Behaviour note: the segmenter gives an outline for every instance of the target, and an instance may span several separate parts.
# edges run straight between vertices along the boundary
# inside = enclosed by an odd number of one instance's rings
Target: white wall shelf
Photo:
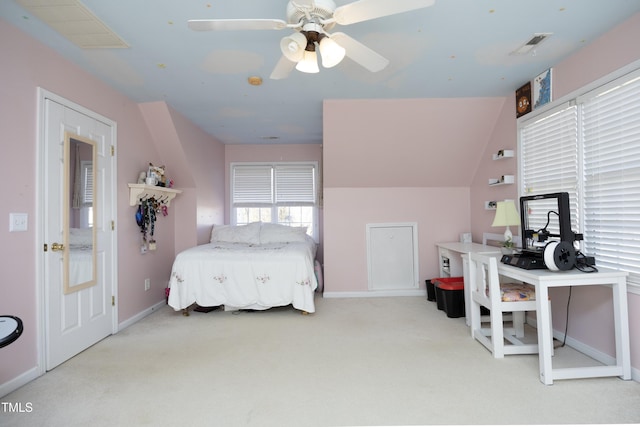
[[[497,160],[505,158],[513,158],[514,156],[514,151],[512,150],[499,150],[497,154],[493,154],[493,160]]]
[[[172,199],[182,192],[182,190],[156,186],[151,186],[144,184],[128,184],[130,191],[130,205],[135,206],[139,204],[140,199],[154,198],[161,201],[168,206],[169,206]]]
[[[504,175],[499,178],[490,178],[489,181],[489,185],[492,186],[511,184],[515,183],[515,179],[514,175]]]

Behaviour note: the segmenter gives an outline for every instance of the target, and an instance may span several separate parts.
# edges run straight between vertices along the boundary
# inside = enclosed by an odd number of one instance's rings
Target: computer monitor
[[[569,195],[566,191],[532,196],[524,196],[520,198],[521,231],[522,247],[523,253],[535,253],[542,254],[546,245],[551,241],[567,242],[573,245],[575,240],[581,240],[581,236],[574,233],[571,228],[571,221]]]

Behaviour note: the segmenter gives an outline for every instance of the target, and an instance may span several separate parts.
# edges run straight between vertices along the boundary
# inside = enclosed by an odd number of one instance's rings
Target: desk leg
[[[615,330],[616,356],[616,363],[618,367],[622,368],[622,379],[627,380],[631,380],[630,351],[630,344],[628,318],[628,309],[626,283],[626,279],[624,278],[612,285],[613,297],[614,320]]]
[[[548,296],[548,290],[547,286],[535,285],[536,297],[538,342],[540,379],[543,384],[548,385],[553,384],[552,361],[552,331],[550,307]]]

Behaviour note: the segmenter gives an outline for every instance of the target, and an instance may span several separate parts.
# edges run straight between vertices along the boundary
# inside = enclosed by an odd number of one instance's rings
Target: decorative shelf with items
[[[170,203],[182,190],[173,189],[173,181],[165,179],[164,166],[158,167],[150,163],[148,172],[143,171],[139,173],[138,183],[132,183],[128,184],[130,197],[129,201],[131,206],[136,206],[135,220],[140,229],[141,237],[141,244],[140,249],[142,255],[149,251],[153,251],[157,249],[157,243],[154,237],[157,216],[167,216]]]
[[[169,206],[171,201],[179,194],[183,191],[181,190],[157,186],[156,185],[136,184],[128,184],[130,191],[130,206],[135,206],[139,204],[141,199],[142,200],[153,198],[164,203],[165,205]]]
[[[488,182],[489,186],[505,185],[514,183],[515,179],[514,175],[503,175],[498,178],[490,178]],[[503,159],[512,158],[515,156],[514,151],[512,150],[500,149],[495,155],[494,153],[492,157],[494,161]],[[485,202],[485,209],[494,209],[489,202]]]
[[[484,208],[487,210],[496,210],[497,206],[497,201],[485,201]]]
[[[504,185],[508,184],[512,184],[516,181],[514,175],[503,175],[499,178],[490,178],[488,182],[490,186]]]
[[[513,158],[514,156],[514,151],[512,150],[499,150],[497,154],[493,154],[493,160],[497,160],[507,158]]]

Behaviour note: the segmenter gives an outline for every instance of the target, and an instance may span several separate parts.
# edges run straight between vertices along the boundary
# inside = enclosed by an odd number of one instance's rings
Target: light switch
[[[28,213],[10,213],[10,223],[9,232],[25,231],[29,230],[28,229]]]

